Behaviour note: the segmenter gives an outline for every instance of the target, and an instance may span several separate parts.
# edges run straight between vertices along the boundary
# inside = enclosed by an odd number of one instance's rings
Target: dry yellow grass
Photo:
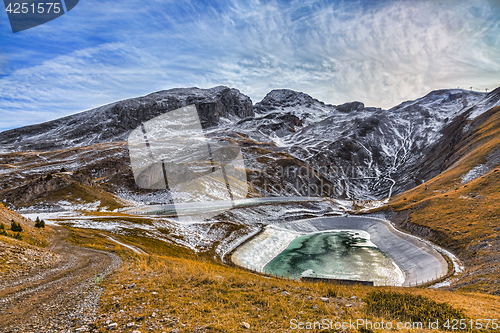
[[[359,286],[334,286],[321,283],[315,284],[266,277],[250,273],[237,267],[225,266],[205,256],[168,244],[150,239],[114,236],[121,241],[140,248],[151,255],[147,256],[139,255],[106,239],[101,231],[71,229],[74,234],[70,239],[83,247],[87,244],[96,249],[117,251],[124,260],[123,265],[102,283],[105,290],[102,300],[101,317],[96,326],[104,333],[107,321],[116,322],[120,328],[134,321],[140,331],[165,332],[178,328],[182,332],[291,332],[290,320],[309,322],[320,321],[325,318],[340,322],[367,318],[373,322],[383,320],[397,322],[395,318],[380,318],[371,314],[364,305],[363,300],[367,294],[375,290],[410,292],[441,303],[447,303],[458,309],[463,309],[469,318],[496,318],[500,312],[500,297],[491,295],[412,288],[383,288]],[[242,322],[248,323],[251,329],[242,328]],[[323,302],[320,297],[329,297],[330,303]],[[354,295],[361,300],[352,300]],[[290,295],[283,295],[284,290]]]

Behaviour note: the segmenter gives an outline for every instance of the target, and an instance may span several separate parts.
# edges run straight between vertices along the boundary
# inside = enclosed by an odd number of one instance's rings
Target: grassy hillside
[[[49,244],[52,230],[48,227],[41,229],[34,227],[34,222],[8,209],[0,203],[0,224],[3,224],[5,228],[0,230],[0,285],[22,276],[27,276],[38,270],[54,266],[59,262],[58,256],[44,248]],[[12,221],[21,224],[23,230],[19,232],[10,231]]]
[[[381,208],[381,210],[396,212],[397,216],[392,220],[408,231],[425,237],[453,251],[465,261],[467,272],[454,287],[463,289],[483,291],[500,295],[500,148],[500,108],[495,108],[467,125],[470,129],[466,135],[453,149],[445,161],[451,164],[447,170],[438,176],[411,190],[391,198],[389,206]],[[475,179],[469,181],[475,170],[484,173]]]
[[[485,294],[439,291],[429,289],[351,286],[337,286],[271,278],[251,273],[239,268],[225,266],[207,257],[162,242],[131,237],[118,237],[121,241],[145,250],[150,255],[138,255],[114,243],[115,251],[119,251],[124,261],[122,266],[101,284],[105,287],[100,318],[95,324],[98,331],[105,332],[109,323],[117,323],[117,327],[123,331],[131,331],[135,328],[140,331],[167,332],[293,332],[292,325],[299,322],[312,323],[326,319],[336,322],[347,322],[365,318],[373,322],[390,321],[394,323],[412,320],[425,322],[430,318],[495,318],[500,311],[500,297]],[[97,249],[110,250],[110,245],[101,231],[73,229],[72,241],[80,245],[88,245]],[[370,332],[361,328],[347,331],[358,332]],[[338,331],[334,329],[323,329],[324,333]]]
[[[23,231],[19,233],[21,236],[21,242],[36,246],[45,247],[49,242],[50,232],[50,227],[42,228],[34,228],[34,222],[13,211],[8,209],[2,204],[0,204],[0,223],[5,226],[5,230],[7,235],[0,235],[2,241],[5,242],[9,241],[10,239],[14,239],[14,234],[17,233],[10,230],[12,221],[21,224]]]

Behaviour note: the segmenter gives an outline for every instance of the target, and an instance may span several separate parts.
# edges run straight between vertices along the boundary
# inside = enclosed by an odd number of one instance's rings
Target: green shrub
[[[53,179],[52,174],[49,173],[46,177],[45,180],[48,181],[52,179],[52,177]]]
[[[14,234],[13,237],[14,238],[20,240],[22,240],[22,235],[18,232]]]
[[[0,235],[5,236],[7,236],[7,233],[5,229],[5,225],[2,223],[0,223]]]
[[[21,224],[16,222],[13,220],[11,220],[11,230],[14,232],[22,232],[23,230],[23,229]]]
[[[35,223],[35,227],[38,228],[45,228],[45,223],[43,219],[41,220],[40,221],[39,217],[37,217]]]
[[[448,319],[467,319],[462,309],[456,309],[446,303],[438,303],[429,298],[418,295],[414,295],[408,292],[404,293],[380,291],[375,291],[368,294],[365,300],[368,312],[380,317],[386,317],[409,322],[423,322],[439,320],[440,322],[444,322]]]

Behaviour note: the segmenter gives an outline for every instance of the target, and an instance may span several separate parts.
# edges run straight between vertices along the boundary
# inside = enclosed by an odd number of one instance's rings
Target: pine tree
[[[23,229],[20,223],[16,223],[13,219],[11,222],[11,230],[14,232],[18,232],[18,233],[23,231]]]
[[[7,233],[5,229],[5,225],[2,223],[0,223],[0,235],[7,236]]]
[[[40,220],[39,217],[37,217],[35,223],[35,227],[38,228],[43,228],[45,227],[45,223],[44,220]]]

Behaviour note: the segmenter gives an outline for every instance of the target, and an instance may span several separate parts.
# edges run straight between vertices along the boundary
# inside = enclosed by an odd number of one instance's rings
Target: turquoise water
[[[269,274],[298,279],[303,276],[313,276],[342,279],[372,281],[377,285],[389,285],[402,278],[402,274],[392,260],[371,243],[367,234],[352,231],[340,231],[309,234],[298,237],[287,248],[264,267],[264,271]]]

